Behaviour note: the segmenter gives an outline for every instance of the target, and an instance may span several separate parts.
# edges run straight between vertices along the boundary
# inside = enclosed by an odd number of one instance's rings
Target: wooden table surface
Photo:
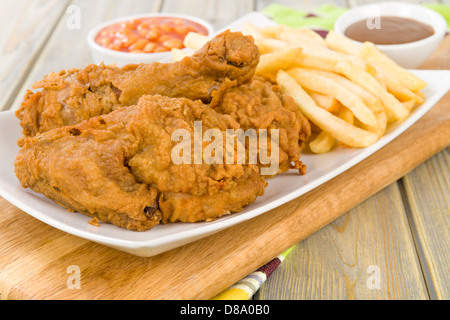
[[[399,180],[385,188],[322,229],[301,242],[255,295],[254,299],[450,299],[450,240],[449,236],[450,214],[450,148],[448,147]],[[258,0],[94,0],[2,0],[0,4],[0,27],[2,34],[0,41],[0,110],[14,109],[19,106],[25,92],[34,82],[50,72],[75,67],[81,68],[92,62],[85,38],[90,29],[103,21],[130,14],[146,12],[173,12],[189,14],[208,20],[218,29],[249,12],[262,9],[274,1]],[[332,1],[284,0],[277,2],[304,10],[313,9],[323,3],[331,3],[348,7],[375,1],[343,0]],[[431,63],[432,68],[450,69],[450,51],[446,58]],[[70,19],[73,10],[80,10],[80,28],[73,28]],[[412,2],[450,2],[446,1],[407,1]]]

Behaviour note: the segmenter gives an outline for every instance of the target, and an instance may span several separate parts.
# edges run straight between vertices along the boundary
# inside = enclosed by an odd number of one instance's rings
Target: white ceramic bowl
[[[150,13],[146,14],[141,14],[121,17],[101,24],[96,27],[89,32],[87,38],[87,42],[91,52],[91,55],[95,64],[99,64],[103,61],[106,65],[115,63],[119,67],[132,63],[149,63],[164,60],[171,56],[171,52],[149,53],[135,53],[123,52],[109,49],[102,46],[95,42],[95,38],[102,29],[110,25],[118,22],[122,22],[135,19],[150,17],[170,17],[186,19],[204,26],[208,31],[208,35],[213,34],[214,30],[211,24],[203,20],[196,17],[182,14],[166,13]]]
[[[417,68],[423,64],[427,59],[436,49],[442,40],[446,32],[447,24],[443,17],[436,12],[423,6],[408,3],[398,2],[380,2],[356,7],[347,11],[338,18],[334,27],[335,32],[344,35],[346,29],[352,24],[361,20],[378,16],[395,16],[413,19],[429,25],[434,28],[434,34],[427,38],[417,41],[403,44],[387,45],[377,45],[378,48],[400,65],[406,68]]]

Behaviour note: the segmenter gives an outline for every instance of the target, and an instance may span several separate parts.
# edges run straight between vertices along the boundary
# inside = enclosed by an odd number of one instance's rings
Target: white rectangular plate
[[[102,223],[99,228],[89,224],[90,218],[78,213],[71,213],[45,197],[30,190],[21,187],[14,173],[14,161],[19,149],[15,143],[21,136],[21,129],[13,111],[0,112],[0,195],[17,207],[34,217],[54,227],[74,235],[136,255],[146,257],[161,253],[207,236],[257,216],[300,196],[333,178],[369,156],[397,137],[427,112],[450,89],[450,71],[434,70],[414,70],[413,72],[429,84],[424,90],[426,97],[426,102],[411,113],[410,117],[403,122],[389,127],[385,136],[373,145],[364,149],[350,149],[338,148],[328,153],[319,155],[313,154],[303,154],[301,159],[307,166],[307,173],[301,177],[297,172],[285,173],[268,180],[269,184],[264,195],[247,207],[242,212],[229,215],[212,222],[184,223],[176,223],[164,225],[159,225],[149,231],[141,232],[135,232],[123,229],[110,224]],[[274,23],[258,13],[251,13],[227,27],[232,30],[239,30],[245,21],[249,21],[259,26],[263,26]]]

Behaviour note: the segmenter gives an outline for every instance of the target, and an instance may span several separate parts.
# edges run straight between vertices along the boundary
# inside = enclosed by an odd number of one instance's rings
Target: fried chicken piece
[[[303,175],[305,172],[305,167],[300,160],[300,152],[311,133],[311,129],[309,121],[305,118],[291,97],[281,93],[279,87],[262,77],[255,76],[251,83],[216,91],[213,95],[211,106],[217,113],[229,115],[238,122],[240,126],[243,130],[254,129],[267,129],[268,133],[268,141],[270,138],[270,131],[273,129],[279,129],[279,169],[278,173],[284,172],[290,169],[298,169]]]
[[[206,103],[210,101],[212,92],[218,89],[222,86],[229,87],[248,82],[252,78],[259,60],[259,52],[252,38],[241,33],[225,31],[214,38],[193,55],[175,63],[153,63],[149,64],[129,65],[119,68],[115,66],[95,65],[90,65],[81,70],[75,69],[50,74],[34,84],[32,89],[42,89],[34,93],[28,90],[20,107],[15,114],[20,119],[24,137],[31,136],[56,128],[67,125],[73,125],[93,117],[105,114],[124,106],[135,105],[142,95],[160,94],[171,97],[182,97],[194,100],[199,99]]]
[[[203,161],[196,165],[192,154],[190,163],[174,164],[172,150],[180,142],[172,140],[172,134],[178,129],[183,129],[193,138],[195,121],[202,121],[202,132],[215,127],[222,132],[230,128],[238,128],[239,124],[231,116],[218,114],[202,102],[181,98],[170,98],[157,95],[142,97],[136,105],[116,110],[107,115],[97,116],[73,126],[66,126],[24,139],[23,147],[19,152],[15,162],[15,172],[22,186],[43,194],[66,208],[128,229],[140,231],[147,230],[160,223],[180,221],[190,222],[214,219],[231,212],[239,211],[265,192],[266,183],[259,173],[258,167],[250,164],[208,164]],[[201,148],[206,148],[207,144],[203,143]]]

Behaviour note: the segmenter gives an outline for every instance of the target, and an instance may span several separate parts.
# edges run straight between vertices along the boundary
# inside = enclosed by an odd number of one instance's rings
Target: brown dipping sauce
[[[392,16],[382,16],[380,17],[361,20],[349,26],[345,31],[346,36],[354,40],[361,42],[368,41],[378,45],[401,44],[408,43],[424,39],[434,34],[434,29],[428,25],[412,19]],[[380,19],[378,26],[376,19]]]

